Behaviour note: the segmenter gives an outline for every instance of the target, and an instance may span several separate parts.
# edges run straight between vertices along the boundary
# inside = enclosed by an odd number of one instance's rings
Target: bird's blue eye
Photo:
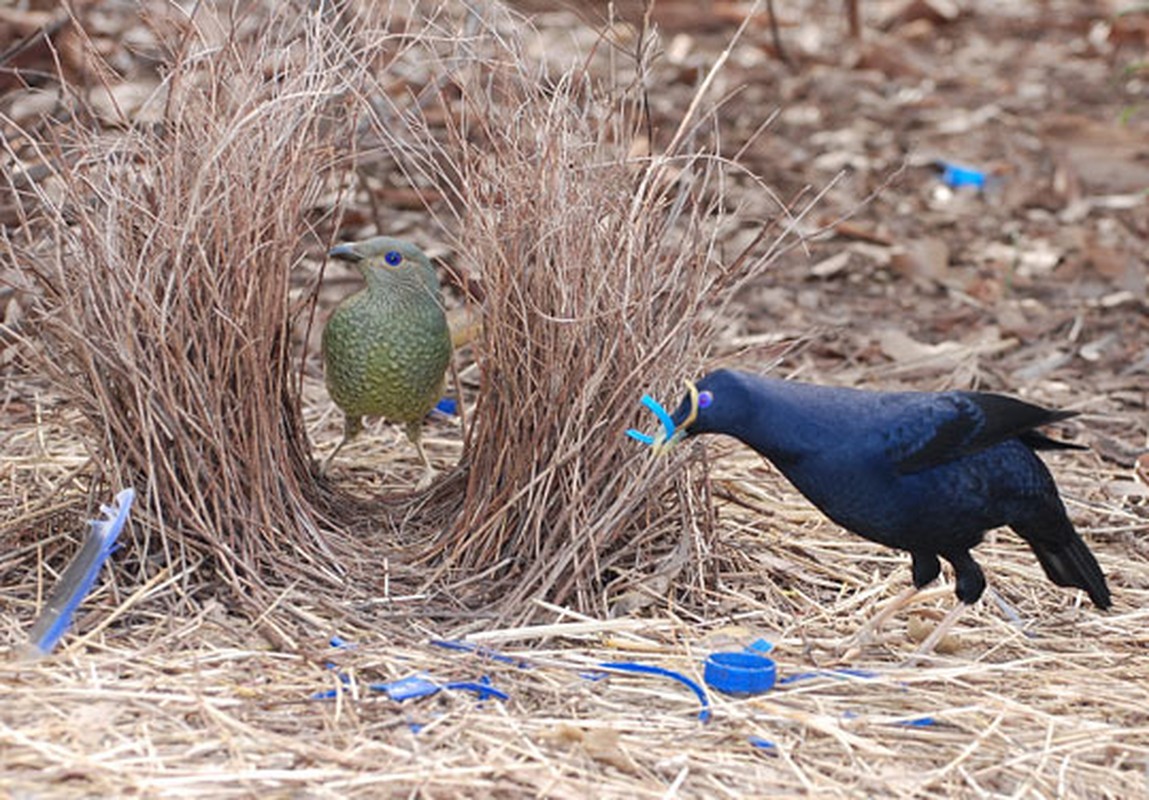
[[[705,390],[699,393],[698,404],[699,409],[704,409],[709,407],[713,401],[713,394],[709,391]]]
[[[397,251],[388,251],[384,257],[386,263],[392,266],[397,266],[402,262],[403,258],[401,254]]]

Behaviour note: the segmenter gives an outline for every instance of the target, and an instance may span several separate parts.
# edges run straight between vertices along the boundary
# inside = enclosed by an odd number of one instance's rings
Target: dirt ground
[[[832,646],[910,579],[904,557],[863,543],[825,521],[761,460],[728,442],[708,445],[726,569],[713,581],[705,608],[657,603],[630,617],[599,621],[554,608],[554,626],[479,632],[464,653],[430,643],[458,632],[404,610],[405,597],[347,607],[336,598],[300,601],[287,586],[282,603],[314,637],[273,641],[218,601],[178,620],[142,605],[118,619],[90,613],[63,656],[38,666],[0,665],[0,797],[106,796],[443,797],[1054,796],[1131,797],[1149,789],[1149,359],[1149,12],[1135,3],[863,1],[863,36],[852,39],[841,2],[777,3],[781,54],[759,5],[665,0],[652,9],[663,51],[647,81],[654,151],[665,145],[702,77],[723,51],[729,58],[714,87],[724,155],[744,165],[727,194],[747,224],[724,243],[735,253],[765,220],[801,231],[803,241],[744,291],[728,320],[713,363],[754,369],[792,341],[775,373],[824,383],[886,389],[980,388],[1081,412],[1057,432],[1091,450],[1048,459],[1076,523],[1108,575],[1116,607],[1106,615],[1045,580],[1029,554],[1010,535],[992,535],[975,554],[1021,625],[987,599],[963,622],[951,653],[923,668],[899,666],[913,646],[912,621],[896,622],[884,644],[845,664]],[[84,451],[52,440],[68,418],[46,395],[29,400],[17,360],[6,355],[4,507],[15,518],[70,485],[87,464]],[[761,698],[712,697],[713,720],[701,725],[692,693],[666,678],[588,675],[602,662],[643,661],[700,679],[704,653],[761,637],[773,641],[783,685]],[[119,103],[148,87],[154,66],[140,55],[147,31],[131,4],[78,4],[78,17],[102,54],[126,76]],[[529,2],[517,5],[533,21],[532,54],[556,60],[595,44],[606,7]],[[0,61],[27,70],[74,69],[64,27],[50,37],[56,48],[5,49],[59,18],[53,4],[0,7]],[[468,685],[401,703],[369,687],[417,673]],[[339,424],[312,363],[305,415],[315,441],[332,441]],[[33,612],[15,588],[0,597],[6,641],[19,642]],[[0,112],[20,122],[36,110],[13,76],[0,72]],[[351,646],[329,647],[325,613],[338,606]],[[458,450],[449,424],[431,433],[431,452],[446,458]],[[924,616],[935,617],[953,603],[948,583],[926,597]],[[957,185],[946,164],[972,169],[979,186]],[[135,634],[102,640],[106,627],[130,623]],[[7,323],[18,324],[19,304],[4,294]],[[414,229],[422,213],[408,208],[398,218]],[[9,565],[31,553],[4,545]],[[336,275],[325,304],[348,288]],[[642,10],[623,5],[618,14],[637,22]],[[510,696],[485,695],[482,679]]]

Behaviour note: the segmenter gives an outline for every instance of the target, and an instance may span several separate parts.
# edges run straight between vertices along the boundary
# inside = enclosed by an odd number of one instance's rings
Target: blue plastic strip
[[[691,690],[697,697],[700,702],[699,720],[704,723],[710,722],[711,712],[709,699],[704,688],[699,684],[681,673],[652,665],[629,662],[602,662],[597,666],[607,670],[653,675],[670,678],[682,684]]]

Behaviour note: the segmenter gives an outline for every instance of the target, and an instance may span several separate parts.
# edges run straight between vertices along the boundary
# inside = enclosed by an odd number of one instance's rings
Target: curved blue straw
[[[642,404],[657,416],[664,429],[664,441],[668,441],[675,434],[675,425],[671,416],[660,403],[648,394],[644,394],[641,399]],[[627,429],[627,435],[643,444],[654,445],[654,437],[634,429]]]

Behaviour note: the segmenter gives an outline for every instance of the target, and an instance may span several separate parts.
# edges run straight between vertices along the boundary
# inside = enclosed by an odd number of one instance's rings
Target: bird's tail
[[[1095,605],[1101,609],[1108,609],[1112,604],[1109,590],[1103,573],[1096,559],[1080,535],[1071,530],[1071,537],[1055,544],[1026,537],[1030,545],[1050,580],[1060,586],[1081,588],[1086,591]]]

